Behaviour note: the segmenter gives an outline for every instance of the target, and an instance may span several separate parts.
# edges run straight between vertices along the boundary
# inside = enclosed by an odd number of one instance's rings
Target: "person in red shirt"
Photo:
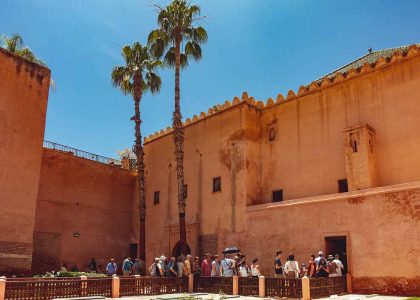
[[[205,258],[202,262],[201,267],[201,275],[204,276],[211,276],[211,271],[212,267],[211,260],[211,255],[206,253]]]

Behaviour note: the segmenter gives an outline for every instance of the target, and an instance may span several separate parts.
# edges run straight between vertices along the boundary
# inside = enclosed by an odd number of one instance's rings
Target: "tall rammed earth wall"
[[[376,135],[376,156],[378,180],[378,187],[420,180],[420,157],[419,153],[420,137],[420,99],[420,55],[373,69],[347,80],[335,80],[334,84],[330,84],[261,111],[261,155],[259,160],[261,164],[261,189],[250,202],[258,204],[271,202],[272,190],[283,189],[284,199],[290,199],[329,194],[338,192],[337,180],[347,178],[346,172],[344,128],[354,125],[366,123],[375,129]],[[268,131],[271,127],[277,131],[276,138],[273,142],[268,141]]]
[[[329,234],[348,237],[350,272],[354,273],[356,290],[409,293],[418,282],[415,272],[419,270],[416,250],[419,246],[418,188],[396,185],[420,182],[420,54],[417,46],[412,46],[406,56],[396,52],[389,60],[380,59],[374,64],[351,70],[346,74],[337,74],[333,80],[327,79],[300,88],[298,92],[290,91],[286,97],[279,95],[275,102],[270,98],[265,105],[244,93],[242,97],[215,107],[185,122],[185,182],[188,186],[187,207],[187,238],[193,254],[220,253],[224,247],[235,246],[245,250],[248,260],[258,256],[267,275],[272,275],[273,256],[277,249],[295,252],[299,261],[306,261],[309,254],[326,249],[325,237]],[[160,254],[170,255],[174,245],[179,239],[177,212],[177,191],[173,143],[170,128],[148,137],[145,145],[147,177],[147,263]],[[375,184],[368,189],[338,195],[338,180],[350,178],[346,162],[346,128],[365,125],[375,132],[374,152]],[[283,203],[271,206],[272,194],[276,190],[283,190]],[[212,192],[212,179],[221,176],[221,191]],[[353,165],[359,177],[369,176],[364,166]],[[154,194],[159,190],[160,202],[154,205]],[[317,196],[326,197],[329,201],[315,201]],[[309,198],[298,205],[292,204],[305,197]],[[364,195],[370,189],[377,194]],[[275,134],[269,138],[271,128]]]
[[[50,78],[50,73],[48,69],[20,58],[0,48],[0,220],[2,228],[0,236],[0,273],[5,274],[12,273],[17,274],[30,272],[32,257],[34,221],[40,175],[43,137],[44,137],[45,120]]]
[[[187,236],[192,253],[202,253],[206,250],[210,252],[220,252],[221,248],[229,241],[233,242],[241,240],[245,225],[243,217],[246,205],[246,178],[245,174],[248,162],[246,154],[248,117],[257,115],[255,108],[244,104],[239,107],[218,114],[193,125],[185,127],[185,184],[187,184]],[[147,217],[146,221],[147,229],[147,263],[151,262],[154,257],[163,253],[170,255],[175,244],[179,239],[176,167],[172,135],[168,134],[145,146],[146,156],[145,156],[147,175]],[[212,186],[214,177],[221,177],[221,191],[213,191]],[[154,204],[154,192],[159,192],[160,200],[158,204]]]
[[[32,272],[36,274],[58,269],[61,263],[66,263],[69,268],[76,264],[81,271],[90,261],[91,257],[95,257],[98,263],[104,269],[109,258],[114,258],[119,266],[123,259],[128,254],[130,237],[132,233],[131,220],[131,212],[134,200],[134,192],[136,177],[132,172],[116,166],[103,164],[77,157],[72,154],[43,148],[42,164],[35,223]]]

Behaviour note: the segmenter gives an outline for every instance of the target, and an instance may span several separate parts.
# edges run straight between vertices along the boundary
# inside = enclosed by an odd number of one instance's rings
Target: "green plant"
[[[78,277],[82,276],[91,277],[96,277],[98,278],[107,277],[107,275],[102,273],[95,273],[77,272],[60,272],[54,277]]]
[[[180,69],[187,66],[189,58],[197,61],[201,59],[202,55],[201,45],[207,42],[207,31],[201,26],[196,26],[197,22],[206,18],[201,15],[201,7],[186,0],[172,0],[165,8],[155,4],[158,12],[158,16],[157,20],[159,28],[151,32],[149,36],[148,41],[151,46],[153,54],[159,58],[163,56],[166,65],[175,69],[175,86],[174,109],[172,122],[173,132],[173,139],[175,148],[178,200],[178,209],[180,232],[180,245],[182,254],[187,254],[187,239],[185,223],[186,203],[186,198],[184,178],[184,128],[182,122],[182,117],[180,103],[181,99],[180,92]]]
[[[114,67],[111,76],[113,87],[119,87],[124,95],[131,95],[133,99],[135,115],[131,118],[135,123],[135,143],[132,149],[136,157],[137,167],[137,190],[139,205],[140,231],[139,238],[139,243],[140,247],[139,252],[139,257],[142,262],[146,260],[145,236],[146,232],[145,225],[146,227],[146,209],[145,180],[144,150],[141,132],[140,103],[144,93],[148,90],[152,93],[159,92],[161,85],[161,79],[154,71],[162,65],[161,60],[154,59],[149,50],[149,46],[142,46],[138,41],[130,45],[125,45],[122,49],[121,53],[124,59],[124,65]]]

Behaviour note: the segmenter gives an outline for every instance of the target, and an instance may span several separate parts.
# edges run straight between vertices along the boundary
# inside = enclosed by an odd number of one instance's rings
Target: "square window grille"
[[[277,190],[272,192],[272,201],[275,202],[279,202],[283,201],[283,190]]]

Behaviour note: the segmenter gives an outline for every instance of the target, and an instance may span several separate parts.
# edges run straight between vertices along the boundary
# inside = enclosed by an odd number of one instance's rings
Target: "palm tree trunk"
[[[140,106],[142,95],[142,77],[140,72],[136,72],[134,76],[134,93],[135,115],[135,142],[134,151],[136,155],[137,161],[137,175],[138,187],[139,211],[140,224],[139,241],[139,259],[146,263],[145,232],[146,204],[145,193],[145,174],[144,151],[142,142],[141,129]]]
[[[187,246],[185,220],[185,216],[186,200],[184,192],[184,170],[183,166],[184,156],[184,130],[182,126],[182,116],[180,108],[180,45],[181,41],[177,38],[175,49],[176,62],[175,69],[175,106],[173,116],[173,137],[175,145],[176,167],[178,187],[178,208],[179,216],[180,236],[181,254],[187,254]]]

